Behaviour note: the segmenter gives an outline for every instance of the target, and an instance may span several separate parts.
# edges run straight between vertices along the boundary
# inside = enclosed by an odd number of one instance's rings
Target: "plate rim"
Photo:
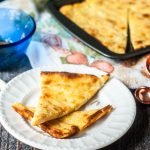
[[[25,138],[19,134],[14,131],[14,129],[12,129],[2,116],[2,113],[0,109],[0,121],[3,127],[13,136],[18,140],[19,140],[24,143],[33,147],[42,149],[45,146],[42,144],[36,143],[29,140]],[[133,96],[127,86],[118,79],[114,78],[113,78],[109,80],[114,80],[120,84],[125,87],[130,94],[130,98],[131,96],[133,100],[133,108],[134,106],[133,116],[131,121],[127,128],[126,127],[125,131],[116,138],[113,138],[113,140],[109,140],[109,142],[107,142],[100,147],[100,145],[95,145],[94,149],[95,148],[102,148],[107,146],[113,143],[119,139],[124,135],[126,134],[126,133],[130,128],[132,126],[136,116],[136,104]],[[32,69],[31,69],[20,74],[11,80],[6,84],[6,87],[10,85],[13,82],[22,76],[23,76],[29,72],[30,73],[32,71],[39,71],[44,68],[50,68],[46,66],[42,67],[40,67]],[[60,148],[58,146],[57,148],[53,146],[49,147],[48,149],[54,149],[65,149],[63,150],[67,149],[69,147],[64,146]],[[5,87],[0,94],[0,107],[1,105],[1,95],[5,94]],[[75,147],[77,148],[73,147],[73,148],[70,147],[69,149],[75,150],[76,149],[80,149],[81,147]],[[67,65],[74,66],[79,66],[79,65],[76,65],[65,64],[62,66],[69,66]],[[82,147],[82,148],[82,149],[86,149],[87,150],[87,148],[86,147]],[[80,65],[80,66],[86,66],[84,65]],[[89,150],[93,148],[88,148]],[[96,70],[100,71],[97,69],[96,69]],[[45,148],[43,149],[46,149],[48,148]],[[94,67],[93,69],[95,69]]]

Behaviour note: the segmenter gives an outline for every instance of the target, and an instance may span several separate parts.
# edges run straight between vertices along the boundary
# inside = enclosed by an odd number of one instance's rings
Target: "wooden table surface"
[[[120,139],[114,143],[109,146],[102,149],[103,150],[150,150],[150,106],[145,106],[138,103],[137,104],[137,112],[135,120],[132,126],[126,134]],[[16,139],[11,135],[3,128],[1,124],[0,125],[0,150],[36,150],[36,148],[33,148],[25,144],[24,144]],[[27,58],[25,56],[20,63],[19,62],[17,67],[16,65],[16,69],[7,71],[0,71],[0,78],[7,82],[14,77],[19,74],[27,70],[31,69],[31,67]]]

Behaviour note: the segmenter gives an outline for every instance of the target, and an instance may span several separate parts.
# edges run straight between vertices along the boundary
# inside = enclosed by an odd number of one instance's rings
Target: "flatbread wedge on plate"
[[[47,121],[59,118],[72,112],[77,110],[93,97],[104,84],[108,79],[109,77],[108,75],[104,75],[100,77],[94,76],[95,75],[83,74],[74,73],[62,72],[41,72],[41,95],[37,106],[32,120],[32,125],[38,125]]]
[[[56,138],[66,138],[76,134],[94,123],[110,113],[112,110],[112,106],[110,105],[108,105],[101,109],[90,110],[86,111],[76,111],[65,116],[61,118],[49,121],[42,124],[38,125],[37,126],[47,133]],[[33,108],[27,107],[20,103],[14,103],[12,106],[16,112],[20,114],[23,118],[27,120],[31,120],[34,114],[35,110],[35,108]]]

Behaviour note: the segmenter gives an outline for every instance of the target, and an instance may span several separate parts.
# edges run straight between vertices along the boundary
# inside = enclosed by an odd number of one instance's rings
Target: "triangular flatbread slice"
[[[112,51],[116,53],[125,53],[125,51],[127,40],[127,7],[124,6],[126,5],[123,5],[122,1],[110,0],[85,0],[84,2],[67,5],[65,5],[60,8],[60,12],[70,19],[72,21],[78,25],[81,28],[94,37],[99,41],[106,47],[111,51]]]
[[[135,1],[135,5],[132,5],[130,8],[129,19],[130,27],[131,39],[134,49],[136,50],[150,46],[150,1],[148,0],[141,0],[139,1]]]
[[[55,119],[77,110],[93,97],[97,92],[104,84],[108,79],[110,77],[107,75],[101,76],[100,78],[96,76],[92,75],[63,72],[42,72],[41,75],[41,96],[37,106],[36,109],[34,116],[32,120],[32,125],[38,125],[47,121]]]
[[[98,120],[109,114],[112,110],[112,106],[111,105],[107,105],[107,106],[101,109],[85,111],[77,111],[63,117],[58,119],[49,121],[45,123],[44,123],[37,126],[52,136],[56,138],[66,138],[71,136],[86,128],[94,123]],[[19,113],[21,116],[27,120],[31,120],[34,114],[35,109],[33,108],[27,107],[23,105],[20,103],[16,103],[11,107],[13,107],[15,111]]]

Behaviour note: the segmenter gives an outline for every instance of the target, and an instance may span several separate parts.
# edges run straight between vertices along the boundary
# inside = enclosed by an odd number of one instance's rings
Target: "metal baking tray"
[[[150,53],[150,46],[135,51],[133,48],[130,38],[130,31],[128,26],[128,37],[126,46],[126,50],[125,54],[119,54],[112,52],[106,47],[103,45],[96,39],[87,33],[82,29],[66,17],[61,13],[59,12],[59,8],[67,4],[70,4],[83,1],[84,0],[49,0],[48,5],[49,10],[50,10],[53,15],[64,27],[64,28],[68,30],[76,37],[82,42],[89,47],[99,53],[109,58],[115,59],[119,59],[121,60],[131,58],[137,56],[144,55],[142,54]]]

